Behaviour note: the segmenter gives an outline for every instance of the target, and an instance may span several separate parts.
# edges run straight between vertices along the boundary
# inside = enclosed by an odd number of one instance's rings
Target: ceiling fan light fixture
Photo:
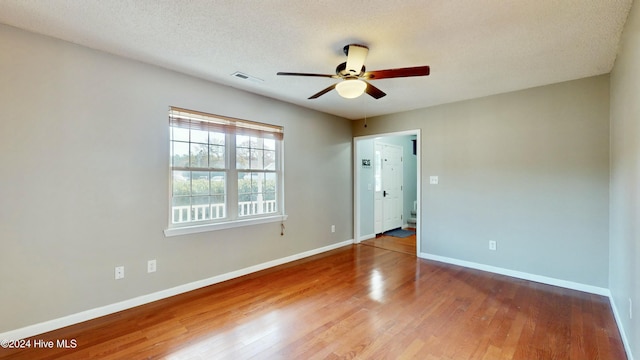
[[[335,88],[341,97],[349,99],[356,98],[362,95],[366,89],[367,85],[364,81],[357,79],[345,79],[337,84]]]

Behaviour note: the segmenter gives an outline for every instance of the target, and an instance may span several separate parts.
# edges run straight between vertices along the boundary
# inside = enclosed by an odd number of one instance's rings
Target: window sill
[[[237,220],[225,222],[206,224],[202,225],[178,227],[169,228],[164,231],[165,236],[168,237],[199,233],[220,230],[241,227],[267,223],[287,221],[288,215],[274,215],[274,216]]]

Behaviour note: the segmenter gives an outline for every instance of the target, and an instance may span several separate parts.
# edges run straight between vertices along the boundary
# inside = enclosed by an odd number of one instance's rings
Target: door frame
[[[361,212],[360,185],[361,169],[359,148],[358,143],[364,140],[382,140],[386,137],[393,136],[405,136],[416,135],[416,195],[417,207],[416,216],[417,220],[416,229],[416,256],[419,257],[422,251],[421,230],[422,225],[421,212],[422,175],[421,170],[421,129],[410,130],[353,137],[353,175],[353,191],[354,202],[353,219],[354,223],[353,228],[353,241],[356,245],[367,238],[363,238],[360,227],[361,223]]]

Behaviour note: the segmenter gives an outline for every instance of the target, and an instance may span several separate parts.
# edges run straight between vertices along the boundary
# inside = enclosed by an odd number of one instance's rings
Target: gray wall
[[[354,136],[361,136],[421,128],[421,169],[422,173],[421,252],[604,288],[608,287],[609,79],[607,75],[585,79],[369,119],[367,129],[360,120],[353,124]],[[440,185],[429,185],[429,175],[439,175]],[[488,251],[488,240],[498,241],[498,251]]]
[[[0,25],[0,103],[2,110],[0,125],[0,237],[2,244],[0,255],[0,333],[148,294],[273,260],[335,244],[352,238],[352,158],[350,121],[304,109],[151,66]],[[168,238],[162,232],[167,227],[169,178],[168,107],[172,105],[217,114],[282,125],[285,129],[285,202],[288,215],[285,236],[280,237],[280,223],[275,223]],[[126,279],[114,281],[114,268],[118,265],[125,265]],[[157,258],[158,272],[146,274],[146,261]],[[336,233],[329,231],[332,224],[336,224]]]
[[[640,182],[640,6],[636,1],[632,8],[623,33],[620,49],[611,77],[611,144],[610,227],[609,287],[622,327],[635,359],[640,359],[640,227],[639,223],[640,205],[640,193],[638,189]],[[629,317],[629,299],[633,305],[633,320]]]
[[[359,222],[359,236],[368,238],[374,235],[374,208],[375,204],[374,199],[374,189],[375,185],[374,178],[374,138],[369,139],[363,139],[356,142],[359,157],[356,161],[356,170],[358,173],[359,188],[358,199],[360,207]],[[367,168],[362,168],[362,159],[366,159],[371,160],[371,166]]]

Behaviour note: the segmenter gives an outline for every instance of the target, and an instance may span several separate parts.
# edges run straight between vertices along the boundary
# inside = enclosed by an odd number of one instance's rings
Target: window
[[[282,149],[283,127],[198,112],[171,107],[169,113],[171,186],[169,228],[164,234],[171,235],[224,228],[259,222],[283,220]],[[195,231],[185,230],[196,227]],[[171,229],[183,229],[178,232]]]

